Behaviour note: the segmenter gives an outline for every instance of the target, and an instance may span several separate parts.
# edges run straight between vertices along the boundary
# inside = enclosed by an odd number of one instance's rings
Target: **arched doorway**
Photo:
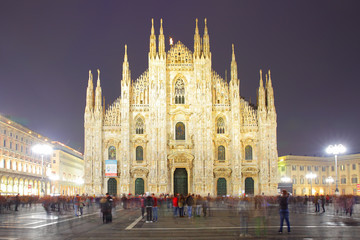
[[[225,178],[219,178],[217,181],[217,195],[220,196],[226,196],[227,194],[227,185],[226,187],[227,182]]]
[[[140,195],[144,194],[144,180],[141,178],[137,178],[135,181],[135,195]]]
[[[245,194],[252,195],[254,195],[254,182],[253,178],[249,177],[245,179]]]
[[[174,173],[174,194],[180,194],[187,195],[188,193],[188,179],[187,172],[185,168],[177,168]]]
[[[108,181],[108,193],[113,196],[116,196],[117,194],[117,182],[115,178],[110,178]]]

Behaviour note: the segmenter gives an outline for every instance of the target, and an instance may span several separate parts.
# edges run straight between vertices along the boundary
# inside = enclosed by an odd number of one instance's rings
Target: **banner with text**
[[[105,176],[117,176],[117,160],[105,160]]]

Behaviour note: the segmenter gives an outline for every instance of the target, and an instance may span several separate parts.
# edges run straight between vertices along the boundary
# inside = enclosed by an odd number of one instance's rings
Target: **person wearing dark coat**
[[[282,194],[279,199],[279,203],[280,209],[279,214],[280,212],[280,226],[279,233],[282,233],[283,227],[283,223],[284,219],[286,220],[287,228],[288,228],[288,232],[290,232],[290,228],[289,213],[288,205],[289,199],[289,195],[285,189],[284,191],[283,189]]]
[[[145,194],[147,195],[144,202],[145,202],[146,211],[147,215],[147,219],[146,223],[151,223],[153,219],[152,212],[153,212],[152,208],[154,203],[152,196],[151,197],[149,193]]]

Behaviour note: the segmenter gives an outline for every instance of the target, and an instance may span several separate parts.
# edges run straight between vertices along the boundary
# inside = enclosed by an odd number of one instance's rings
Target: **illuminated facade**
[[[293,183],[293,195],[309,195],[311,191],[311,180],[306,178],[306,175],[312,172],[318,176],[312,180],[312,191],[313,195],[317,193],[322,194],[335,194],[335,162],[333,156],[329,157],[294,156],[292,155],[279,157],[279,173],[280,177],[290,177]],[[340,194],[354,194],[360,195],[360,188],[358,188],[360,173],[360,154],[353,154],[349,155],[338,155],[338,186]],[[333,183],[325,182],[328,177],[334,179]]]
[[[41,190],[43,189],[45,194],[50,194],[50,181],[45,177],[50,161],[50,156],[44,156],[44,164],[42,164],[41,156],[32,152],[31,148],[33,145],[38,143],[47,144],[48,142],[47,138],[15,122],[10,119],[0,115],[0,175],[1,183],[0,194],[15,194],[19,193],[22,195],[42,195]],[[42,172],[42,167],[44,167]]]
[[[55,194],[66,195],[74,195],[83,193],[83,186],[84,164],[83,155],[79,152],[59,142],[54,142],[52,142],[54,149],[53,154],[51,158],[51,172],[50,176],[51,182],[51,193]]]
[[[200,37],[197,20],[194,38],[194,50],[191,51],[179,41],[165,52],[165,38],[161,22],[158,40],[152,23],[148,61],[148,69],[134,81],[131,77],[126,45],[123,65],[120,96],[106,110],[102,98],[99,71],[96,88],[93,87],[93,74],[89,73],[84,119],[85,157],[85,192],[89,194],[103,194],[107,192],[114,194],[130,193],[139,194],[144,192],[165,193],[195,193],[205,195],[238,195],[243,193],[252,194],[276,194],[278,180],[277,173],[277,142],[276,138],[277,118],[274,102],[274,96],[270,71],[266,75],[266,81],[264,85],[261,70],[258,93],[258,103],[256,107],[240,97],[240,82],[238,78],[234,47],[232,53],[230,81],[226,81],[212,69],[212,55],[210,49],[210,40],[205,20],[204,35]],[[106,177],[113,167],[105,164],[108,159],[115,163],[115,176]]]

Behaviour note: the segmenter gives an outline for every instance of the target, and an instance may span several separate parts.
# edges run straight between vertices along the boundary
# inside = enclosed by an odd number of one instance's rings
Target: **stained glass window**
[[[182,79],[178,79],[175,84],[175,104],[185,104],[185,85],[183,80]]]
[[[141,146],[137,146],[136,149],[136,160],[139,161],[143,161],[143,147]]]
[[[253,159],[252,152],[252,147],[249,145],[248,144],[245,148],[245,160],[251,160]]]
[[[110,146],[108,150],[108,159],[111,160],[115,160],[116,158],[116,148],[114,146]]]
[[[219,119],[218,117],[217,124],[217,133],[220,134],[224,134],[225,132],[225,123],[222,117],[220,117]]]
[[[144,132],[144,123],[142,119],[140,118],[139,117],[136,121],[136,127],[135,125],[136,129],[136,134],[143,134]]]
[[[182,122],[178,122],[175,127],[176,131],[176,140],[185,140],[185,126]]]
[[[218,160],[220,161],[224,161],[225,159],[225,147],[223,146],[219,146],[218,149]]]

